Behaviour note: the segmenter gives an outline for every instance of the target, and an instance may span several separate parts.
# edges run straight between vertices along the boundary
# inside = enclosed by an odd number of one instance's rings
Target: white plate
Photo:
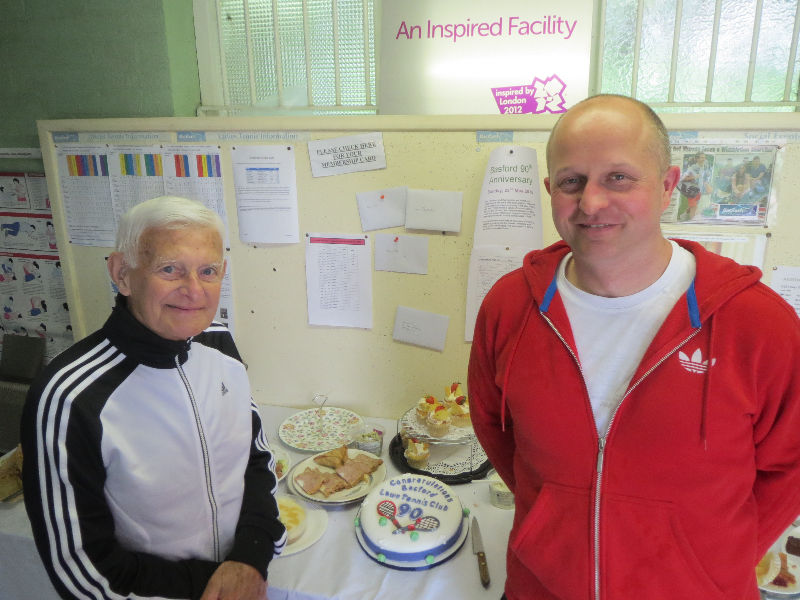
[[[279,558],[289,556],[298,553],[316,543],[323,535],[328,525],[328,516],[326,511],[315,507],[297,498],[294,499],[302,504],[306,512],[306,528],[302,536],[292,544],[285,547]]]
[[[317,468],[323,473],[334,473],[335,469],[317,464],[313,458],[325,453],[320,453],[299,463],[293,470],[291,476],[294,491],[304,499],[323,504],[337,504],[353,502],[364,497],[385,479],[386,473],[386,464],[381,464],[370,476],[370,483],[362,482],[351,488],[336,492],[325,498],[321,491],[309,496],[294,480],[296,476],[304,472],[306,468]],[[353,458],[360,454],[364,454],[375,459],[375,455],[355,449],[348,449],[348,457]]]
[[[285,461],[285,467],[280,477],[278,477],[278,481],[281,481],[286,478],[286,477],[291,470],[291,460],[289,456],[283,449],[275,447],[271,447],[271,451],[274,457],[276,462],[276,467],[279,461]]]
[[[279,427],[279,438],[290,447],[300,451],[317,453],[331,450],[348,442],[351,428],[361,428],[365,426],[363,419],[355,413],[347,409],[334,407],[325,407],[321,409],[309,409],[298,412],[286,419]]]
[[[770,584],[758,587],[761,589],[768,592],[772,595],[791,595],[800,594],[800,557],[795,556],[787,553],[787,566],[790,573],[797,579],[796,583],[787,587],[783,587],[775,586]],[[772,551],[785,553],[786,543],[789,536],[800,537],[800,528],[790,527],[787,531],[786,530],[771,548]]]

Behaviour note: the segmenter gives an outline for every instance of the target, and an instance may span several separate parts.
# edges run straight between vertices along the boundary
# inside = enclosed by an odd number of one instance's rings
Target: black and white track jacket
[[[286,537],[274,496],[277,485],[272,455],[251,397],[247,374],[228,330],[216,323],[189,341],[167,341],[140,324],[129,312],[121,295],[104,327],[57,356],[30,389],[22,421],[24,496],[37,547],[51,580],[63,599],[118,600],[124,598],[199,598],[220,561],[233,560],[252,565],[266,578],[268,562],[284,548]]]

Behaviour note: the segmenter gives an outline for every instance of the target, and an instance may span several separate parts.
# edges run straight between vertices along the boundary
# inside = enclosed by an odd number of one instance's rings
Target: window
[[[373,114],[377,111],[374,18],[374,0],[195,0],[195,17],[203,102],[199,114],[305,114]]]
[[[636,97],[659,111],[682,112],[705,110],[724,111],[794,111],[798,105],[798,80],[800,72],[797,56],[798,29],[800,25],[798,0],[601,0],[601,20],[604,24],[604,39],[599,45],[603,53],[595,89]]]

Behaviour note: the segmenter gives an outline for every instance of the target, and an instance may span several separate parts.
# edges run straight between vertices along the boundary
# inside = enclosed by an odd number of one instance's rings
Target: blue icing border
[[[424,560],[426,556],[431,555],[436,556],[452,547],[457,541],[462,531],[465,519],[462,514],[457,530],[454,535],[441,545],[427,550],[415,553],[406,553],[394,552],[380,547],[372,542],[367,536],[362,527],[361,531],[363,539],[366,544],[371,550],[377,554],[383,554],[388,559],[404,562],[411,562],[420,560]]]

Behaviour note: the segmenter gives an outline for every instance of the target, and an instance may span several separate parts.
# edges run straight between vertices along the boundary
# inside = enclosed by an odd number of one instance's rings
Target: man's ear
[[[662,198],[662,213],[668,207],[674,190],[680,179],[681,171],[679,166],[670,166],[665,174],[663,183],[664,187],[664,194]]]
[[[123,253],[117,252],[112,252],[107,259],[107,267],[113,283],[117,286],[121,294],[125,296],[130,296],[130,266],[125,262]]]
[[[546,189],[548,193],[552,196],[552,194],[550,186],[550,180],[549,176],[544,178],[543,182]]]

